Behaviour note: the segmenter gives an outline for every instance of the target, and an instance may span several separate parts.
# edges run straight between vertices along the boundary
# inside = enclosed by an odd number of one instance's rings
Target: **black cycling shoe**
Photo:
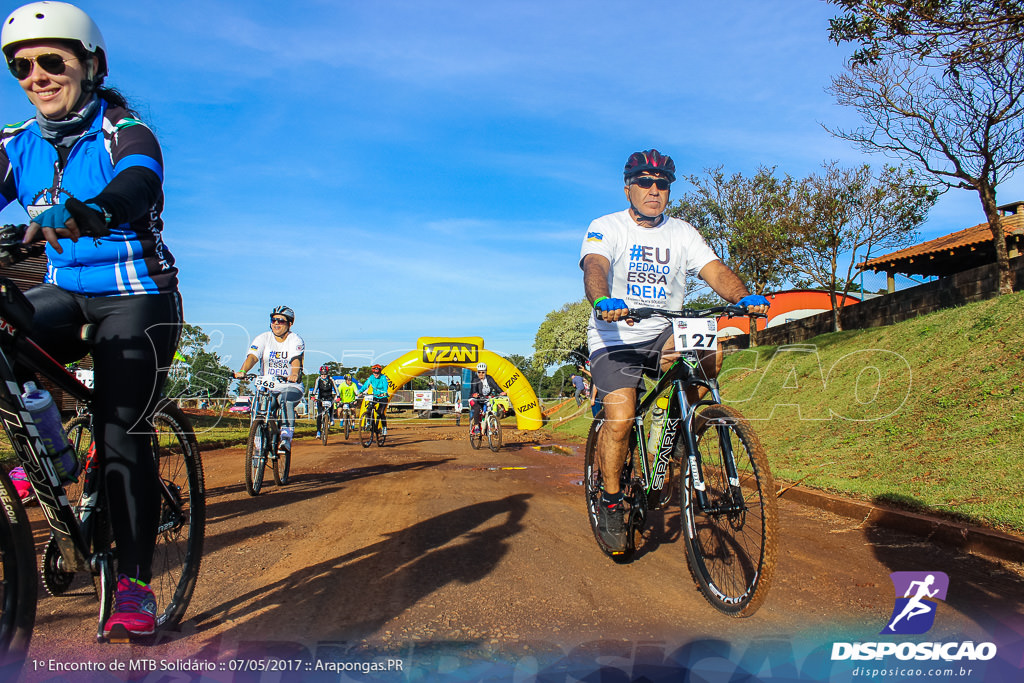
[[[598,507],[598,531],[602,541],[612,553],[621,553],[626,551],[627,539],[627,531],[624,516],[624,507],[621,502],[611,506],[601,503]]]

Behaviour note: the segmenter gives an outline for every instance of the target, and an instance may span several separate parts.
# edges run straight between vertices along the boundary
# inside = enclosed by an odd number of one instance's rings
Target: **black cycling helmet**
[[[271,318],[275,315],[281,315],[287,319],[290,325],[294,323],[295,316],[294,312],[290,307],[284,306],[279,306],[274,308],[271,314]]]
[[[659,173],[667,177],[670,182],[675,182],[675,165],[670,156],[660,154],[655,148],[645,151],[635,152],[628,159],[624,168],[624,180],[628,184],[631,178],[644,172],[653,173]]]

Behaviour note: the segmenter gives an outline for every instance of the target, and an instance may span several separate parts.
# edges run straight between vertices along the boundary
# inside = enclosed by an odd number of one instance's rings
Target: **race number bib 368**
[[[673,328],[675,339],[675,346],[677,351],[690,351],[713,350],[717,348],[716,343],[718,335],[717,320],[713,318],[682,318],[673,320]]]

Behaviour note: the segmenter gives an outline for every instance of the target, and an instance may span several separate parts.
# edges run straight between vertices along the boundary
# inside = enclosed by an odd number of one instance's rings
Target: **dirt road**
[[[79,578],[67,597],[42,599],[25,680],[214,680],[218,681],[339,680],[534,680],[578,680],[602,666],[622,673],[605,680],[632,680],[641,674],[673,681],[682,666],[705,672],[704,680],[726,680],[737,670],[812,680],[829,680],[831,666],[848,681],[852,663],[828,661],[833,641],[876,641],[895,604],[890,572],[940,570],[950,575],[950,592],[927,639],[1000,641],[1000,658],[1020,662],[1024,633],[1022,567],[954,553],[919,539],[859,526],[858,522],[781,500],[781,557],[766,605],[753,618],[738,620],[719,615],[697,594],[686,567],[677,512],[655,513],[644,552],[630,565],[615,565],[596,548],[585,516],[580,481],[582,454],[553,450],[534,433],[510,433],[517,440],[496,453],[471,450],[463,429],[440,423],[423,428],[393,424],[386,447],[365,449],[335,434],[327,447],[308,439],[295,444],[291,484],[278,488],[270,480],[255,499],[244,491],[242,448],[204,452],[208,498],[206,553],[192,605],[178,633],[163,633],[151,643],[116,646],[92,643],[96,610],[90,584]]]

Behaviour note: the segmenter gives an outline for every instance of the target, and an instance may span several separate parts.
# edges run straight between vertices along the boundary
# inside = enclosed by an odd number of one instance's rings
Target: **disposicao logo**
[[[922,634],[931,629],[934,623],[937,609],[937,600],[945,601],[949,584],[948,575],[941,571],[917,572],[893,572],[890,577],[895,589],[895,602],[892,614],[887,625],[880,634]]]
[[[945,601],[949,585],[949,575],[939,571],[921,572],[895,572],[890,575],[895,591],[895,597],[893,611],[880,635],[910,635],[927,633],[934,624],[939,601]],[[880,660],[893,655],[899,660],[938,661],[988,661],[997,655],[997,646],[990,642],[959,642],[833,642],[831,660]]]

